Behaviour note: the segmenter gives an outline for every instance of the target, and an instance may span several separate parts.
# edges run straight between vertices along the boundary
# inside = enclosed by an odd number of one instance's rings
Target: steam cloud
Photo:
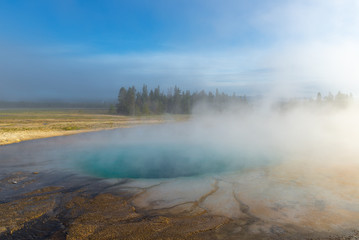
[[[221,153],[223,157],[220,161],[230,163],[239,163],[247,167],[257,167],[262,164],[283,164],[299,167],[303,169],[331,168],[335,169],[335,166],[349,167],[359,165],[359,150],[356,144],[359,140],[359,131],[356,127],[359,118],[358,105],[353,103],[344,108],[329,106],[319,106],[316,102],[294,106],[284,109],[259,104],[250,108],[242,108],[230,107],[221,113],[208,111],[201,105],[197,109],[189,121],[184,123],[169,124],[123,130],[90,136],[85,140],[80,141],[78,147],[95,146],[101,147],[108,146],[116,146],[149,144],[182,145],[204,147]],[[191,155],[191,149],[187,149],[187,156]],[[195,161],[198,151],[191,158]],[[101,158],[106,159],[106,153]],[[202,165],[207,163],[203,160]]]
[[[161,158],[161,151],[140,151],[144,143],[150,146],[163,146],[167,149],[186,144],[181,150],[186,154],[177,152],[178,156],[167,155],[166,162],[157,171],[168,171],[166,164],[183,169],[183,165],[174,163],[181,161],[190,166],[185,166],[186,171],[199,166],[212,171],[207,174],[192,178],[185,178],[166,180],[161,186],[152,188],[142,197],[136,199],[135,204],[141,207],[164,208],[188,201],[195,201],[197,195],[192,190],[206,193],[213,179],[220,180],[220,189],[211,201],[203,203],[207,210],[211,213],[235,218],[241,216],[235,210],[236,203],[232,194],[238,194],[242,200],[250,206],[252,213],[260,218],[285,224],[294,224],[318,231],[328,231],[345,229],[355,227],[358,221],[359,177],[356,170],[359,166],[359,152],[357,145],[359,138],[359,131],[356,126],[359,120],[358,103],[352,103],[343,108],[312,102],[284,108],[278,108],[271,105],[257,103],[256,105],[245,109],[232,106],[220,113],[211,111],[200,105],[189,122],[135,128],[103,134],[89,136],[77,143],[78,148],[86,149],[96,147],[100,150],[107,147],[114,148],[126,146],[138,146],[141,154],[154,156],[154,162],[151,166],[156,165],[156,157]],[[117,159],[105,151],[100,156],[96,166],[100,168],[114,168]],[[211,158],[214,153],[220,153],[215,156],[222,165],[229,166],[225,171],[212,172],[213,166],[220,168]],[[152,180],[138,180],[128,186],[155,184]],[[141,163],[135,166],[138,172],[146,171],[149,165]],[[200,150],[193,152],[193,147]],[[133,162],[139,161],[134,157]],[[262,208],[269,209],[263,212]],[[318,219],[319,214],[322,218]]]

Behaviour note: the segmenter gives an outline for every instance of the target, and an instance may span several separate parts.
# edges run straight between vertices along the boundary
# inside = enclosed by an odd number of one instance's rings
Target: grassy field
[[[94,131],[117,128],[124,128],[142,124],[153,124],[174,121],[180,121],[188,119],[188,115],[163,115],[141,116],[123,116],[107,114],[107,110],[87,109],[62,109],[58,110],[46,109],[4,109],[0,111],[0,145],[10,144],[26,140],[48,137],[74,134],[84,132]]]

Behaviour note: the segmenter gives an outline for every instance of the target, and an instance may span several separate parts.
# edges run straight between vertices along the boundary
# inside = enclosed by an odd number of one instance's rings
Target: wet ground
[[[148,179],[102,178],[88,175],[66,163],[66,148],[81,138],[99,138],[99,133],[89,133],[81,136],[71,136],[32,141],[0,147],[0,239],[359,239],[359,181],[355,170],[358,166],[341,166],[329,165],[325,168],[319,166],[315,169],[307,169],[301,165],[279,163],[274,165],[188,177]],[[53,156],[57,149],[62,149],[65,155]]]

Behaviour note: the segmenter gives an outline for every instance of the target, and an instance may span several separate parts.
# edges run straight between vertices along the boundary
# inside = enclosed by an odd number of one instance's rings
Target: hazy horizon
[[[217,88],[221,91],[239,95],[289,97],[308,97],[320,92],[325,95],[329,92],[359,93],[359,71],[356,65],[359,59],[359,3],[354,0],[285,1],[281,0],[270,1],[248,0],[239,1],[229,0],[223,2],[198,0],[192,1],[108,1],[94,2],[72,1],[1,1],[0,6],[0,81],[0,99],[12,101],[34,101],[46,99],[69,101],[76,100],[115,100],[120,87],[135,86],[139,89],[144,83],[153,88],[159,85],[164,89],[175,86],[193,91],[203,90],[213,91]]]

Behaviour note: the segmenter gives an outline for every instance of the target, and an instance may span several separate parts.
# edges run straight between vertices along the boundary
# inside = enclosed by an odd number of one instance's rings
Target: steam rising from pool
[[[355,127],[359,121],[359,112],[356,105],[341,109],[326,107],[315,107],[310,106],[298,106],[284,111],[276,109],[262,108],[254,110],[229,111],[218,114],[211,113],[194,115],[188,122],[155,125],[95,133],[74,137],[70,145],[61,150],[67,154],[60,157],[67,160],[66,166],[88,175],[107,178],[173,178],[233,172],[282,164],[289,166],[299,166],[304,169],[312,169],[317,166],[354,165],[358,164],[359,151],[356,144],[359,140],[359,130]]]

